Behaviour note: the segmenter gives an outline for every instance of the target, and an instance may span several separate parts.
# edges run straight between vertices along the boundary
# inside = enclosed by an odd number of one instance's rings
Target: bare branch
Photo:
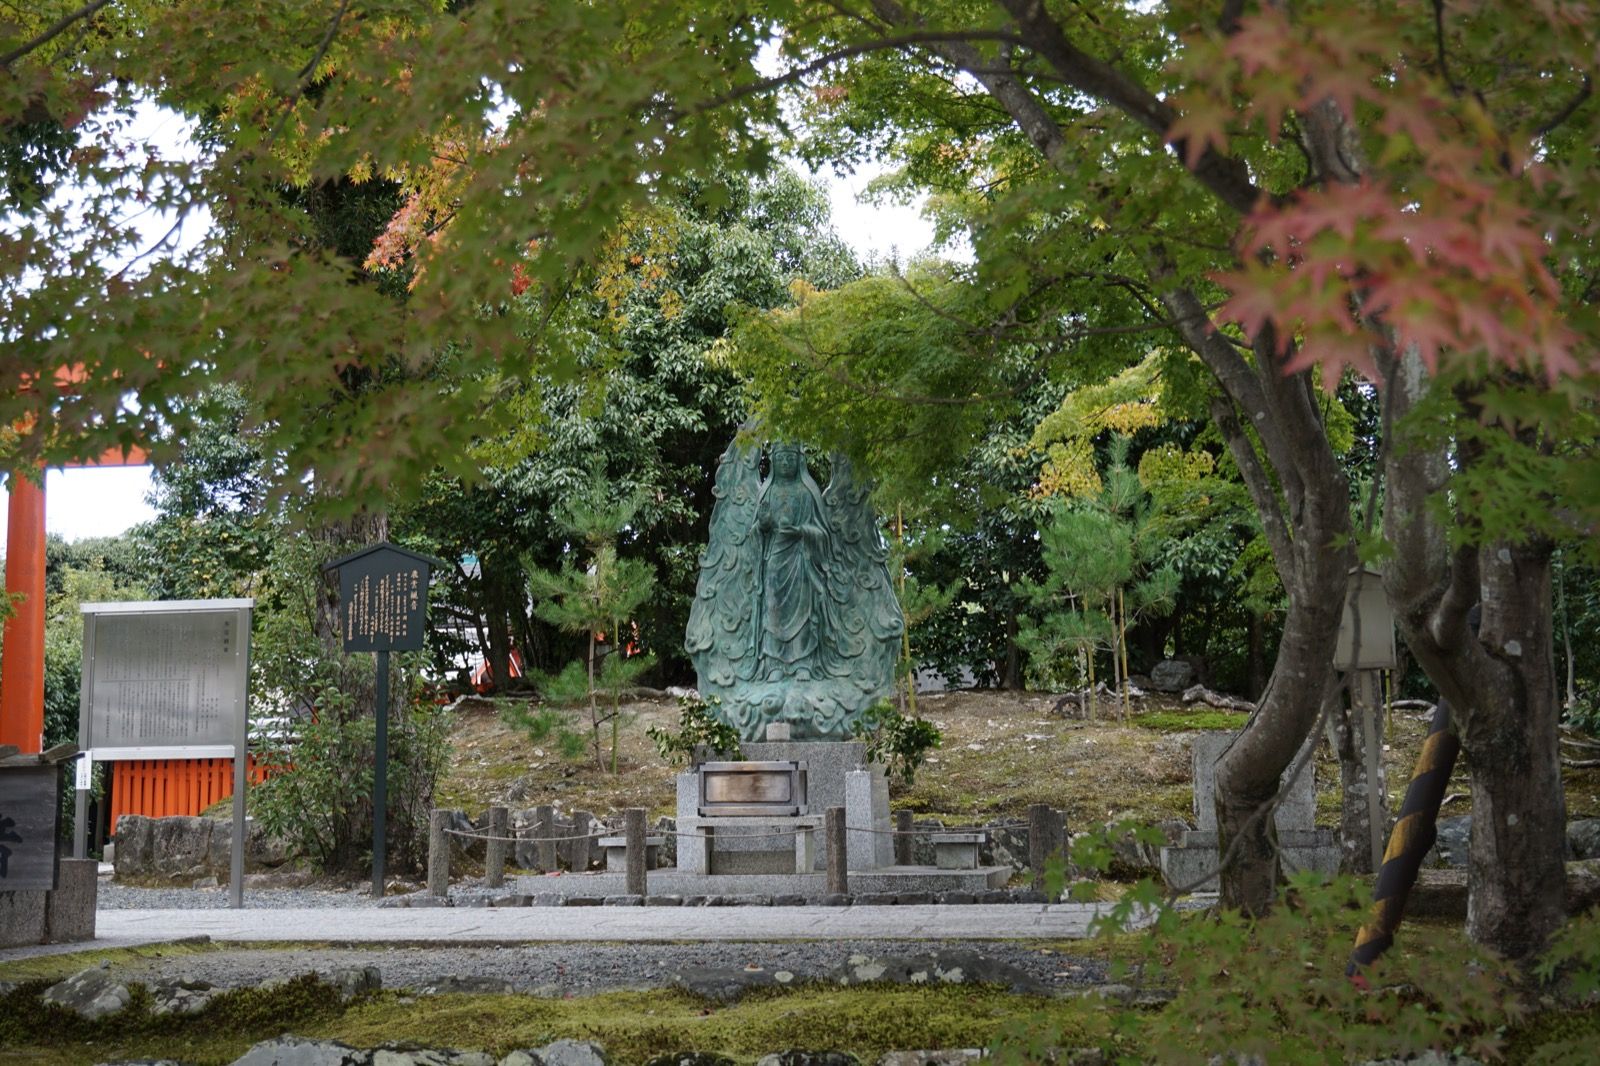
[[[274,143],[294,109],[312,83],[316,67],[322,61],[336,36],[349,5],[349,0],[341,0],[340,6],[331,20],[314,54],[298,73],[296,87],[286,100],[284,108],[268,139],[268,143]]]
[[[1573,98],[1554,116],[1535,131],[1534,139],[1540,139],[1552,132],[1571,117],[1590,97],[1593,91],[1593,82],[1589,73],[1585,71],[1582,75],[1582,85]]]
[[[63,16],[39,35],[0,58],[0,69],[6,69],[16,60],[43,46],[77,22],[91,17],[109,4],[113,0],[94,0],[75,11]]]
[[[1432,0],[1434,20],[1436,55],[1441,76],[1454,95],[1458,97],[1463,93],[1463,86],[1454,80],[1450,73],[1444,34],[1444,0]]]
[[[676,111],[677,115],[702,113],[752,95],[757,95],[801,80],[842,60],[876,52],[896,50],[914,45],[953,42],[996,41],[1017,44],[1024,43],[1015,34],[1005,31],[968,30],[964,31],[923,31],[880,38],[842,47],[788,72],[740,86],[701,102],[686,111]]]
[[[317,66],[325,56],[341,24],[349,4],[349,0],[341,0],[340,6],[330,23],[315,54],[297,74],[297,79],[303,83],[296,93],[297,97],[303,93]]]

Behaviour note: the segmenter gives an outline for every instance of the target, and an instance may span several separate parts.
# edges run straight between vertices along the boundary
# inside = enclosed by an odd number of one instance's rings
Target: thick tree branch
[[[1046,59],[1070,85],[1082,92],[1111,104],[1163,139],[1179,115],[1175,109],[1124,72],[1072,44],[1040,0],[1001,0],[1002,5],[1017,21],[1026,45]],[[1219,153],[1208,145],[1191,169],[1196,178],[1223,203],[1240,214],[1248,214],[1265,194],[1253,182],[1243,161]],[[1180,137],[1171,143],[1179,158],[1188,158],[1186,139]]]
[[[91,17],[113,0],[93,0],[81,8],[62,17],[36,37],[8,53],[0,57],[0,69],[6,69],[16,60],[43,46],[77,22]]]
[[[1237,410],[1227,398],[1219,395],[1210,399],[1209,408],[1213,421],[1226,443],[1260,516],[1263,530],[1281,583],[1287,588],[1292,587],[1293,538],[1272,483],[1239,419]]]

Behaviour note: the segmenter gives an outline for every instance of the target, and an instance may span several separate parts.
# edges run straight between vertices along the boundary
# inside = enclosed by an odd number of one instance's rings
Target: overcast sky
[[[144,499],[150,488],[149,467],[97,469],[87,468],[49,471],[46,483],[46,529],[71,541],[90,537],[115,535],[154,515]],[[843,178],[825,169],[817,176],[827,184],[832,204],[832,221],[838,233],[864,258],[892,256],[904,260],[927,248],[932,239],[932,227],[922,218],[919,205],[865,204],[857,197],[877,171],[865,171]],[[4,555],[5,526],[3,506],[8,499],[6,492],[0,490],[0,555]]]

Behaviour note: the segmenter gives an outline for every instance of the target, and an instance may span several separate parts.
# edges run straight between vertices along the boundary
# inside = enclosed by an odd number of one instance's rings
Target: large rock
[[[183,815],[156,819],[138,815],[123,815],[117,821],[114,863],[117,879],[158,879],[190,884],[200,878],[215,877],[222,884],[231,877],[232,821]],[[254,819],[247,819],[244,855],[245,872],[262,872],[283,865],[290,857],[286,843],[269,836]]]
[[[408,1044],[390,1043],[371,1050],[358,1049],[337,1041],[307,1040],[290,1034],[277,1039],[258,1043],[231,1066],[496,1066],[496,1058],[484,1052],[426,1048]],[[545,1061],[535,1055],[515,1062],[514,1066],[542,1066]],[[513,1062],[514,1053],[503,1062]]]
[[[1197,674],[1193,664],[1182,660],[1167,659],[1155,664],[1150,673],[1150,682],[1152,687],[1159,691],[1170,693],[1181,692],[1196,682]]]
[[[1469,863],[1469,849],[1471,826],[1471,814],[1437,819],[1436,828],[1436,840],[1432,854],[1447,865],[1455,867],[1466,867]]]
[[[700,997],[724,1003],[733,1002],[751,989],[787,985],[794,981],[794,975],[786,970],[772,971],[759,967],[749,968],[729,966],[724,967],[691,965],[682,967],[671,973],[670,978],[674,984]]]
[[[608,1061],[600,1045],[589,1042],[564,1039],[556,1041],[537,1050],[537,1055],[543,1066],[607,1066]]]
[[[792,1049],[764,1056],[757,1061],[757,1066],[860,1066],[859,1060],[854,1056],[847,1053],[829,1050],[813,1051]]]
[[[307,1040],[289,1034],[276,1039],[258,1043],[234,1062],[231,1066],[369,1066],[371,1058],[370,1052],[359,1050],[336,1041]]]
[[[837,983],[844,985],[886,982],[897,984],[975,984],[1003,986],[1016,993],[1043,994],[1045,990],[1032,976],[1012,965],[965,949],[941,950],[927,954],[911,956],[879,956],[853,955],[836,977]]]
[[[176,977],[157,982],[151,989],[154,1014],[193,1015],[205,1009],[218,992],[212,985],[204,981],[188,977]]]
[[[1586,860],[1600,858],[1600,819],[1575,819],[1567,825],[1567,838],[1570,860]]]
[[[118,1013],[126,1008],[131,999],[131,993],[126,983],[114,976],[103,966],[81,971],[48,988],[42,995],[43,1002],[70,1010],[87,1020],[93,1021]]]
[[[1566,901],[1568,913],[1575,916],[1581,914],[1600,903],[1600,859],[1590,859],[1566,863],[1567,890]]]

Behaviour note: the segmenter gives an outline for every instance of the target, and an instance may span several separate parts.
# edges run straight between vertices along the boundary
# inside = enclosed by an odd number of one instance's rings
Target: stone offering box
[[[986,840],[987,835],[983,830],[974,831],[938,832],[931,834],[930,839],[935,852],[937,869],[978,869],[979,848]]]
[[[763,761],[705,762],[698,766],[699,788],[698,814],[702,817],[755,816],[794,816],[807,813],[807,763],[788,759]]]
[[[621,835],[599,837],[598,844],[605,854],[605,870],[612,872],[626,872],[626,837]],[[646,840],[646,869],[655,869],[659,864],[660,850],[666,838],[660,835],[647,835]]]

